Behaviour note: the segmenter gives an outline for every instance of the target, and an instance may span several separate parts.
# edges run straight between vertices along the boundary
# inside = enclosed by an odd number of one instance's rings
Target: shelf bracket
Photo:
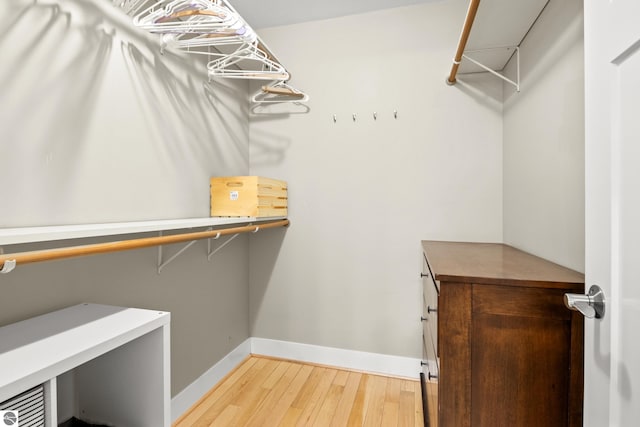
[[[503,80],[512,85],[515,86],[517,92],[520,92],[520,54],[518,46],[507,46],[509,47],[490,48],[467,51],[461,57],[469,61]],[[506,49],[515,49],[516,61],[516,68],[517,76],[515,82],[511,80],[502,74],[490,68],[468,56],[467,53],[472,53],[490,50],[501,49]]]
[[[232,241],[240,234],[236,233],[231,236],[225,241],[212,251],[211,248],[211,244],[210,240],[212,240],[212,239],[209,239],[208,261],[211,261],[212,258],[214,254],[215,254],[222,249]],[[217,239],[220,238],[218,234],[213,240]]]
[[[168,259],[163,262],[163,246],[161,245],[158,246],[158,259],[157,274],[161,274],[162,269],[165,267],[181,255],[188,249],[196,243],[197,243],[197,240],[193,240],[188,243],[181,249]],[[210,226],[206,231],[211,231],[212,229]],[[160,230],[159,234],[160,238],[163,234]]]
[[[14,270],[17,264],[16,260],[5,260],[4,263],[3,267],[0,271],[0,274],[7,274]]]

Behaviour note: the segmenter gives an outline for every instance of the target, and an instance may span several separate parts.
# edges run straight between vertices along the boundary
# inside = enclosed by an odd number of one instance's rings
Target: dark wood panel
[[[571,323],[566,320],[481,314],[474,315],[473,324],[472,369],[472,426],[477,427],[540,427],[559,427],[568,425],[569,355],[571,339]]]
[[[519,286],[523,285],[549,288],[570,287],[575,284],[577,288],[584,283],[584,275],[575,271],[503,244],[491,243],[472,243],[429,241],[422,241],[427,260],[435,279],[441,281],[451,281],[459,283],[483,283],[500,284],[510,286]]]
[[[440,427],[471,427],[471,421],[471,315],[472,311],[471,300],[471,286],[466,284],[449,283],[440,287],[438,340],[440,359],[439,388],[439,398],[440,412],[439,423]]]
[[[565,307],[563,299],[565,291],[570,293],[569,289],[521,288],[514,292],[513,288],[507,286],[473,285],[473,313],[486,313],[510,316],[536,317],[551,318],[562,320],[569,320],[572,312]]]

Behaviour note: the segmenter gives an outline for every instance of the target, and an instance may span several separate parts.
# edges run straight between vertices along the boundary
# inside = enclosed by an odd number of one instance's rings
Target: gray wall
[[[579,0],[552,0],[521,47],[521,93],[516,93],[510,85],[505,85],[504,121],[504,242],[579,271],[584,271],[584,77],[583,2]],[[513,76],[515,63],[508,66],[507,73]]]
[[[256,108],[251,118],[251,173],[288,180],[291,224],[284,240],[277,236],[251,240],[251,336],[402,356],[420,357],[421,263],[420,239],[502,241],[502,84],[491,76],[479,76],[450,88],[445,83],[467,5],[459,1],[446,1],[263,30],[260,34],[292,72],[292,84],[310,93],[309,114],[294,105]]]
[[[0,126],[3,135],[0,144],[0,180],[4,188],[0,210],[0,228],[31,226],[200,217],[209,216],[208,180],[211,175],[247,174],[249,170],[247,83],[207,82],[206,70],[191,59],[160,54],[156,38],[134,31],[130,20],[119,13],[107,2],[78,0],[50,1],[3,0],[0,5]],[[248,236],[240,237],[207,263],[205,242],[199,243],[157,275],[156,268],[157,251],[150,249],[20,266],[13,273],[0,276],[0,321],[2,325],[83,301],[166,310],[172,312],[172,394],[176,394],[249,336],[248,311]],[[26,248],[5,246],[6,253]],[[50,244],[27,245],[27,248],[45,248]],[[171,255],[180,246],[167,249]]]

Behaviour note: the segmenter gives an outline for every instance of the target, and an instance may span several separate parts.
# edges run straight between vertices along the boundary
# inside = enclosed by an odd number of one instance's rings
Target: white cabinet
[[[0,403],[40,384],[45,386],[46,427],[53,427],[66,419],[58,417],[58,399],[61,403],[61,417],[74,416],[91,422],[130,427],[170,427],[170,366],[169,335],[170,313],[148,310],[91,304],[81,304],[0,328]],[[57,388],[58,377],[65,386]]]

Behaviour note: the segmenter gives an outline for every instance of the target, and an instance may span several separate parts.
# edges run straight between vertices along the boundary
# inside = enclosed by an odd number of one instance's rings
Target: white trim
[[[373,373],[409,378],[418,378],[421,370],[420,359],[343,349],[306,344],[282,341],[252,337],[251,342],[251,353],[254,354],[287,359]]]
[[[251,354],[251,338],[248,338],[207,371],[179,393],[172,399],[171,404],[172,424],[222,379],[226,375],[241,363],[245,358]]]

